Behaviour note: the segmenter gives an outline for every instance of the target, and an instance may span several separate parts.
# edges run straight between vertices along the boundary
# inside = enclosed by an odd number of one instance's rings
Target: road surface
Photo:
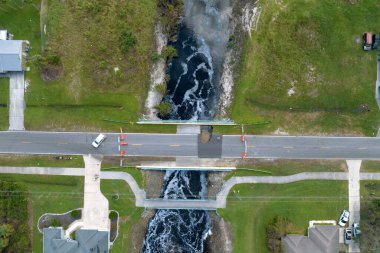
[[[324,137],[302,136],[246,136],[247,148],[247,158],[317,159],[368,160],[380,160],[380,138],[362,137]],[[89,154],[111,156],[120,156],[119,134],[115,133],[108,133],[105,141],[98,149],[92,148],[91,143],[99,133],[54,132],[10,131],[0,132],[0,153],[13,154],[46,154],[69,155],[84,155]],[[239,135],[226,135],[218,137],[220,141],[208,146],[200,144],[198,134],[158,134],[130,133],[125,135],[128,145],[120,148],[125,150],[125,156],[175,157],[229,158],[240,158],[244,150],[244,146]],[[213,151],[218,148],[222,149],[219,157],[214,156],[217,152]]]

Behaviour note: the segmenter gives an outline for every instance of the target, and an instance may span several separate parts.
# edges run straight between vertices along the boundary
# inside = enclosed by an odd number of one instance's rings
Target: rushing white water
[[[168,93],[163,100],[172,103],[172,112],[168,119],[212,119],[214,115],[218,92],[217,88],[219,81],[228,38],[228,24],[231,11],[230,0],[184,0],[185,14],[179,29],[178,40],[170,44],[176,48],[178,56],[172,60],[168,67],[170,78],[168,85]],[[146,253],[203,253],[205,248],[205,242],[208,236],[212,234],[211,229],[210,218],[207,211],[197,210],[158,210],[149,225],[142,251]],[[203,172],[179,171],[166,171],[165,186],[161,197],[168,199],[199,199],[207,196],[207,175]]]

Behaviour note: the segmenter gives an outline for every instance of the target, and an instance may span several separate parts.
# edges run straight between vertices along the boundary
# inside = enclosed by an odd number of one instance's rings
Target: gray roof
[[[302,253],[306,252],[321,253],[339,253],[339,226],[329,226],[317,225],[317,226],[309,228],[308,232],[308,236],[298,235],[288,235],[282,239],[282,243],[284,247],[284,253]]]
[[[109,243],[109,231],[88,230],[84,229],[77,230],[74,235],[76,235],[75,240],[67,239],[64,238],[64,232],[62,227],[52,227],[48,228],[43,228],[43,252],[46,253],[108,253],[109,251],[108,247]]]
[[[13,71],[23,71],[22,64],[22,47],[23,41],[19,40],[0,40],[0,73],[3,73]]]

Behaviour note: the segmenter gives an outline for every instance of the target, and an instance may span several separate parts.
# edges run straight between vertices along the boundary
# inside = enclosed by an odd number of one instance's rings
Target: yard
[[[9,126],[9,100],[9,79],[7,78],[0,78],[0,130],[7,130]]]
[[[44,0],[41,8],[41,0],[1,1],[0,6],[0,27],[4,27],[14,34],[16,39],[26,39],[32,42],[29,63],[32,70],[25,75],[28,86],[26,94],[25,128],[29,130],[44,130],[109,131],[118,131],[121,126],[127,131],[162,132],[174,131],[175,127],[149,126],[142,126],[134,124],[144,113],[144,104],[148,89],[154,41],[153,31],[156,18],[156,1],[125,0],[119,1],[91,0],[75,1]],[[136,41],[125,53],[120,46],[122,34],[130,34]],[[1,116],[7,116],[4,109],[0,108]],[[0,121],[1,130],[5,123]]]
[[[37,229],[37,221],[41,215],[48,212],[55,213],[62,213],[76,208],[83,207],[83,179],[79,177],[55,176],[41,176],[19,175],[1,175],[3,181],[12,181],[21,183],[26,186],[29,192],[29,208],[28,212],[32,219],[30,223],[33,238],[32,242],[33,252],[42,252],[42,236]],[[127,252],[130,245],[130,233],[131,227],[140,217],[143,209],[135,207],[134,203],[135,199],[128,185],[123,181],[117,180],[111,181],[107,180],[103,180],[101,186],[103,194],[109,199],[110,209],[116,210],[120,213],[119,236],[116,240],[110,252]],[[115,194],[119,194],[119,199],[115,198]]]
[[[356,1],[352,5],[350,1],[316,0],[309,1],[297,0],[286,0],[282,1],[260,1],[261,14],[257,31],[253,32],[252,39],[247,38],[242,56],[233,104],[230,116],[237,122],[245,123],[271,121],[271,124],[255,128],[255,133],[272,133],[277,129],[292,134],[314,134],[361,135],[372,136],[377,133],[380,113],[374,98],[375,94],[376,68],[377,51],[363,52],[361,42],[362,33],[368,31],[380,33],[378,12],[380,7],[377,1]],[[253,131],[251,126],[247,131]]]
[[[307,229],[309,220],[335,220],[339,217],[341,210],[348,207],[348,197],[347,182],[335,181],[303,181],[294,183],[279,185],[257,184],[246,184],[235,186],[230,193],[228,199],[227,208],[217,210],[220,215],[230,222],[232,228],[233,246],[233,252],[240,253],[238,252],[263,253],[268,252],[266,244],[266,228],[276,216],[280,216],[287,217],[294,225],[294,233],[304,234]]]

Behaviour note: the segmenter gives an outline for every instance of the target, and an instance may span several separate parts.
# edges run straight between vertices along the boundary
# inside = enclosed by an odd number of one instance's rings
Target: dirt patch
[[[143,177],[145,178],[146,182],[146,194],[147,198],[160,198],[164,184],[164,180],[165,172],[163,171],[143,171]]]
[[[41,68],[41,78],[45,81],[51,81],[58,80],[63,74],[63,66],[59,65],[48,65]]]
[[[232,236],[230,224],[227,222],[222,218],[215,212],[210,212],[210,216],[212,225],[212,234],[207,240],[207,252],[212,253],[231,253],[233,248],[232,245]]]
[[[130,247],[128,250],[129,253],[140,253],[144,242],[147,229],[148,225],[150,221],[153,217],[155,213],[155,210],[150,209],[146,209],[142,215],[139,221],[132,226],[131,233],[131,242]]]
[[[227,174],[227,172],[208,172],[208,198],[213,199],[217,198],[216,197],[216,195],[220,190],[224,182],[224,178]]]

